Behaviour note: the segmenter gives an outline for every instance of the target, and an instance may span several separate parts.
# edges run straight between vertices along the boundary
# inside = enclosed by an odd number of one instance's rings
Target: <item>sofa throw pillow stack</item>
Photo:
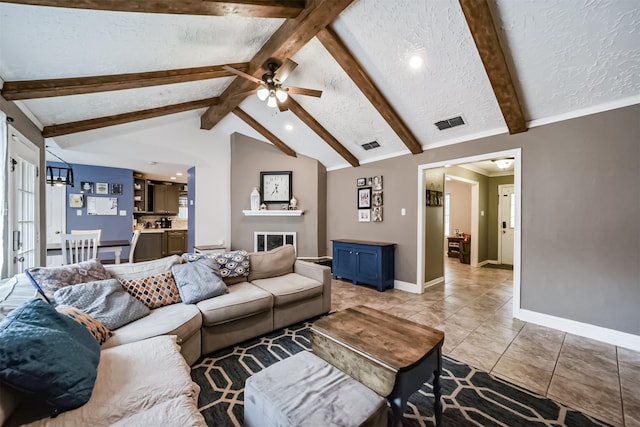
[[[75,307],[103,323],[108,328],[113,330],[150,314],[150,309],[137,299],[128,293],[117,279],[108,279],[100,281],[86,283],[62,288],[56,291],[54,295],[55,303]]]
[[[108,279],[110,276],[101,263],[96,260],[90,260],[83,262],[56,267],[36,267],[25,270],[25,272],[38,292],[43,295],[48,302],[54,301],[54,293],[61,288],[78,284]]]
[[[82,406],[90,399],[95,383],[100,355],[100,346],[86,328],[65,315],[58,313],[52,306],[41,299],[35,298],[21,305],[0,322],[0,382],[27,395],[32,408],[44,406],[48,407],[47,415],[53,415]]]
[[[127,292],[151,309],[153,309],[172,304],[182,302],[180,294],[172,273],[172,271],[142,278],[124,279],[118,279]]]
[[[187,304],[194,304],[205,299],[211,298],[228,293],[228,289],[226,285],[218,274],[218,264],[212,258],[203,257],[201,259],[183,264],[177,264],[172,267],[172,272],[178,287],[182,301]]]

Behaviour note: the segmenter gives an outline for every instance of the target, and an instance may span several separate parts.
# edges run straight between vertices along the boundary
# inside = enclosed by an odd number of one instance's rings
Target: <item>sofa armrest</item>
[[[328,313],[331,308],[331,270],[328,266],[324,266],[306,261],[296,260],[294,267],[294,273],[319,281],[323,284],[323,312]]]

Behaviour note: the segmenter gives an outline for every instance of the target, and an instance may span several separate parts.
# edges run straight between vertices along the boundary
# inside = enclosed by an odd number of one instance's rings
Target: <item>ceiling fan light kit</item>
[[[322,91],[295,87],[283,87],[282,85],[291,72],[299,65],[293,61],[287,58],[282,65],[276,62],[268,62],[266,67],[268,71],[262,75],[260,79],[227,65],[222,68],[241,77],[254,82],[260,86],[256,89],[256,94],[261,101],[267,101],[267,106],[273,108],[278,107],[278,101],[281,105],[288,99],[289,91],[298,94],[317,97],[321,97]]]

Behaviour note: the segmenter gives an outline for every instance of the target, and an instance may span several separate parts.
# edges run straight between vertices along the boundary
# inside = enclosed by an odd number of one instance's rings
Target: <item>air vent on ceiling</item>
[[[380,144],[376,141],[373,141],[371,142],[360,145],[366,150],[369,150],[380,147]]]
[[[461,116],[457,116],[452,118],[440,121],[435,123],[439,130],[443,130],[462,125],[466,124]]]

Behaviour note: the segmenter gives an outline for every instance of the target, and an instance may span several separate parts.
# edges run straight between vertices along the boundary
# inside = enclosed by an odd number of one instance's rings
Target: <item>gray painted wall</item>
[[[328,172],[327,181],[328,230],[327,245],[335,238],[362,238],[396,243],[396,279],[412,283],[416,282],[417,226],[417,169],[418,165],[522,147],[522,261],[521,284],[522,308],[538,312],[634,334],[640,334],[640,220],[640,143],[640,104],[620,109],[534,128],[518,135],[500,135],[430,150],[415,156],[408,155],[361,166]],[[384,223],[357,223],[355,195],[356,177],[384,175]],[[407,208],[406,216],[400,216],[400,208]]]
[[[7,101],[0,95],[0,110],[13,119],[12,126],[40,148],[40,169],[42,178],[40,182],[40,239],[41,243],[40,248],[40,264],[46,265],[46,245],[43,243],[46,241],[45,182],[44,178],[45,174],[45,162],[44,139],[41,135],[41,131],[12,103]],[[6,263],[5,261],[0,277],[6,277]],[[3,253],[7,254],[8,249],[7,245],[8,239],[4,239],[4,249]],[[3,216],[3,221],[5,221],[4,229],[7,230],[7,216]],[[6,189],[1,190],[6,192]]]
[[[425,208],[425,269],[424,283],[444,277],[444,242],[443,238],[444,234],[444,206],[430,206]],[[424,171],[424,187],[431,190],[444,192],[444,178],[445,168],[437,168]]]
[[[299,155],[295,158],[285,155],[275,147],[241,134],[235,133],[231,136],[231,245],[233,249],[242,249],[253,251],[254,231],[297,231],[297,255],[303,257],[314,257],[326,255],[319,248],[324,249],[324,242],[326,238],[326,223],[325,219],[326,191],[325,179],[326,169],[317,160]],[[305,215],[297,217],[246,217],[241,211],[250,209],[250,193],[254,187],[260,188],[260,171],[292,171],[293,193]],[[278,209],[277,205],[271,205],[271,209]]]

